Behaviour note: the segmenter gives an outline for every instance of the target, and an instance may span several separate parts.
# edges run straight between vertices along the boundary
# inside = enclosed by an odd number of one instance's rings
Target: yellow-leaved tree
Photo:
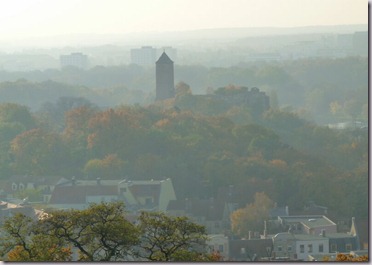
[[[247,204],[245,208],[242,208],[235,211],[230,215],[232,229],[233,233],[239,236],[244,237],[248,237],[250,231],[259,231],[263,229],[264,220],[267,220],[269,216],[269,212],[274,206],[274,202],[263,192],[259,192],[255,194],[253,203]]]

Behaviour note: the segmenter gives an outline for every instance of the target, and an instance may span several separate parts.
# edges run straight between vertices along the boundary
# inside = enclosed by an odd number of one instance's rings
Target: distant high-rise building
[[[156,100],[162,100],[170,98],[172,98],[175,96],[174,77],[174,67],[173,62],[168,56],[165,52],[163,52],[159,59],[156,62]]]
[[[152,66],[156,60],[156,58],[157,50],[154,48],[150,46],[144,46],[139,49],[131,49],[130,53],[131,57],[131,62],[132,64],[136,64],[142,66]]]
[[[60,57],[60,61],[61,67],[73,66],[82,69],[87,69],[88,67],[88,56],[81,53],[72,53],[69,55],[61,55]]]

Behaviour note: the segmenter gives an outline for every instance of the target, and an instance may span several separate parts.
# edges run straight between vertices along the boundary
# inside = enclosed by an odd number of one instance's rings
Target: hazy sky
[[[288,27],[319,25],[354,24],[368,24],[368,0],[227,0],[7,0],[1,2],[0,11],[0,40],[37,36],[45,36],[80,33],[119,33],[157,31],[170,31],[215,28],[244,27],[265,27],[269,26]]]

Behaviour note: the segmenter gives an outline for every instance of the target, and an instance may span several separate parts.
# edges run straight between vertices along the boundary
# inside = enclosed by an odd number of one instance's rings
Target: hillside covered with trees
[[[366,217],[368,212],[368,152],[368,134],[366,129],[355,128],[342,130],[331,129],[303,119],[295,112],[284,109],[270,109],[257,116],[250,109],[243,106],[227,106],[220,102],[211,102],[208,97],[194,97],[187,92],[187,86],[178,85],[176,98],[144,107],[123,105],[112,108],[103,109],[83,98],[60,98],[57,103],[48,105],[43,111],[33,112],[26,106],[8,103],[0,105],[0,175],[3,180],[15,175],[60,176],[93,179],[97,177],[111,179],[158,179],[171,178],[175,187],[177,198],[215,196],[220,188],[234,184],[242,207],[253,201],[255,192],[263,192],[279,205],[287,205],[292,209],[300,209],[309,199],[326,206],[344,216]],[[225,87],[226,91],[239,88]]]

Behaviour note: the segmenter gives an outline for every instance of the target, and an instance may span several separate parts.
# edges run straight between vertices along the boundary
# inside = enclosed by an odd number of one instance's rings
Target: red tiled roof
[[[155,202],[158,202],[159,200],[160,192],[160,188],[161,188],[160,184],[147,184],[138,185],[134,184],[134,185],[129,186],[129,190],[130,190],[134,197],[144,197],[148,196],[149,197],[153,197]]]
[[[98,186],[56,186],[53,192],[49,204],[82,204],[86,203],[86,196],[100,196],[117,195],[118,191],[116,186],[102,186],[96,185]]]

